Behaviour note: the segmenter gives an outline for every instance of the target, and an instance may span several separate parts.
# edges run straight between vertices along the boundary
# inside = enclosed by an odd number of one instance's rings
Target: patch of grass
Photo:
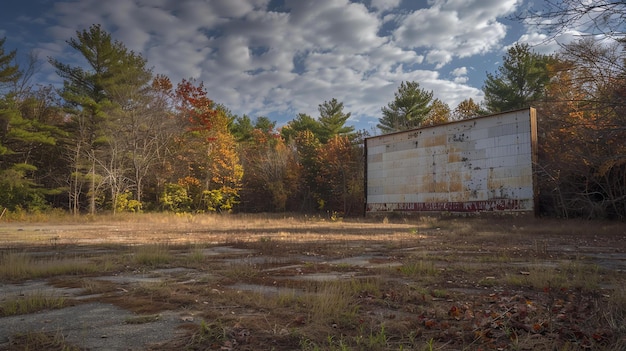
[[[8,350],[35,350],[58,351],[81,351],[82,349],[65,341],[65,337],[59,333],[29,332],[31,333],[22,333],[14,335],[10,337],[10,343],[14,346],[19,346],[14,348],[10,347]]]
[[[526,286],[541,289],[548,287],[555,288],[565,288],[569,289],[573,288],[580,289],[584,291],[592,292],[596,290],[603,278],[599,266],[592,264],[585,264],[578,262],[560,263],[556,268],[550,267],[535,266],[519,272],[519,274],[507,275],[504,280],[509,284],[516,286]]]
[[[226,328],[219,319],[208,324],[205,320],[202,320],[199,326],[197,331],[191,337],[187,346],[191,349],[196,346],[218,344],[228,339],[228,334]]]
[[[116,290],[118,288],[117,284],[110,282],[99,280],[85,279],[80,280],[80,287],[84,290],[85,294],[97,294],[104,293]]]
[[[388,346],[388,336],[385,330],[385,325],[381,323],[380,329],[374,332],[371,332],[368,338],[368,344],[366,345],[367,349],[372,350],[386,350]]]
[[[170,252],[168,246],[164,244],[155,244],[151,245],[143,245],[136,247],[134,254],[134,259],[135,263],[142,265],[153,266],[157,266],[164,265],[169,263],[173,260],[173,256]]]
[[[409,277],[424,276],[435,276],[440,273],[439,269],[435,268],[433,261],[417,260],[413,261],[413,260],[403,264],[403,265],[397,268],[399,272]]]
[[[331,322],[340,323],[355,316],[359,306],[353,303],[353,293],[355,288],[350,281],[329,281],[325,282],[321,282],[316,285],[315,290],[307,293],[300,297],[301,306],[309,313],[309,320],[322,324]]]
[[[441,298],[439,299],[447,298],[449,295],[448,291],[447,291],[444,289],[434,289],[429,293],[435,298]]]
[[[501,252],[491,255],[492,254],[482,255],[478,257],[478,261],[482,263],[508,263],[512,261],[511,257],[505,252],[501,251]]]
[[[21,280],[62,275],[71,275],[92,273],[100,271],[98,265],[92,262],[81,259],[73,259],[53,258],[35,259],[26,253],[20,253],[11,252],[0,255],[0,279],[13,280]]]
[[[28,295],[6,300],[0,303],[0,316],[6,317],[4,316],[22,315],[49,309],[58,309],[66,306],[66,300],[62,297],[51,296],[41,293],[35,293]]]
[[[126,325],[127,324],[144,324],[153,322],[157,321],[161,319],[161,315],[159,314],[151,314],[149,315],[143,315],[130,317],[125,320]]]
[[[189,263],[197,264],[202,263],[204,262],[206,258],[203,252],[201,247],[195,247],[192,248],[189,254],[186,258]]]

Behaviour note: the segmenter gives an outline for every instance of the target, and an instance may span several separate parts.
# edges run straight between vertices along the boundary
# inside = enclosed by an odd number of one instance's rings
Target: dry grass
[[[6,349],[8,351],[36,350],[57,351],[79,351],[84,350],[79,347],[66,342],[65,336],[60,333],[58,333],[28,332],[30,333],[24,333],[12,336]]]
[[[106,271],[106,269],[83,259],[59,258],[55,257],[49,258],[47,257],[36,259],[24,252],[20,253],[14,252],[8,252],[0,254],[0,279],[14,281],[61,275],[70,275],[87,274],[100,271]]]
[[[168,245],[164,244],[152,244],[150,245],[142,245],[135,248],[133,257],[136,264],[155,267],[165,265],[169,263],[173,260],[173,257],[169,250]]]

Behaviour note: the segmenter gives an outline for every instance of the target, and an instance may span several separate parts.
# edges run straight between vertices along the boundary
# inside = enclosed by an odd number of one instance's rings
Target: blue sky
[[[536,29],[508,19],[513,14],[522,12],[531,5],[526,0],[241,0],[3,0],[0,13],[0,37],[6,37],[5,50],[17,49],[22,59],[30,52],[35,52],[43,62],[35,82],[60,84],[60,80],[46,60],[49,56],[68,63],[80,62],[65,42],[77,32],[97,23],[132,50],[144,56],[155,73],[166,74],[175,84],[184,78],[195,78],[204,82],[211,99],[225,105],[236,115],[267,116],[282,126],[301,112],[318,117],[318,105],[333,98],[344,103],[344,111],[353,114],[347,124],[372,132],[380,116],[380,109],[393,100],[394,93],[402,81],[417,81],[423,89],[430,90],[453,109],[466,98],[482,101],[482,88],[487,72],[495,72],[508,47],[516,42],[530,43],[541,53],[552,53],[559,47],[554,40],[544,42],[546,37]],[[566,42],[574,37],[576,31],[566,31],[557,41]]]

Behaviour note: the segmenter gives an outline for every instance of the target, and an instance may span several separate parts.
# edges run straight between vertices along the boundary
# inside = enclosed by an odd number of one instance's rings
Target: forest
[[[280,129],[267,117],[236,116],[224,105],[212,100],[203,82],[188,78],[176,83],[149,68],[147,60],[110,36],[100,25],[94,24],[66,42],[87,64],[74,67],[57,57],[48,60],[63,81],[63,87],[43,86],[31,81],[37,65],[36,57],[23,67],[16,63],[16,51],[5,47],[5,39],[0,39],[0,208],[12,212],[65,211],[72,214],[164,211],[175,212],[281,212],[322,213],[334,216],[363,216],[364,192],[363,139],[371,133],[346,124],[351,115],[338,98],[320,102],[317,117],[301,113]],[[626,62],[624,33],[613,33],[616,40],[608,41],[586,35],[550,55],[538,54],[527,44],[516,44],[509,48],[495,74],[488,74],[482,88],[485,98],[480,104],[469,98],[452,108],[414,81],[401,82],[390,104],[381,108],[378,130],[387,133],[532,106],[537,109],[539,146],[538,178],[540,215],[561,218],[605,218],[621,220],[626,219]],[[611,11],[624,11],[624,4]]]

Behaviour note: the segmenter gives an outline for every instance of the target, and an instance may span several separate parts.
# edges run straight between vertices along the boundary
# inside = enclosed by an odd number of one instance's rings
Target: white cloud
[[[316,116],[318,104],[333,98],[343,102],[347,112],[352,112],[351,121],[360,125],[375,124],[380,116],[380,109],[392,100],[401,81],[417,81],[423,89],[429,90],[452,107],[468,97],[480,101],[481,91],[468,85],[467,68],[459,67],[443,78],[436,70],[458,58],[485,53],[499,48],[507,28],[497,20],[515,8],[518,0],[430,1],[429,7],[410,12],[403,8],[400,0],[371,0],[369,9],[362,3],[345,0],[285,0],[282,13],[268,8],[270,0],[222,0],[218,1],[190,0],[68,0],[56,3],[48,18],[55,23],[47,29],[58,45],[45,48],[53,57],[72,57],[64,41],[75,36],[75,32],[98,23],[129,48],[143,55],[155,72],[168,75],[174,83],[189,77],[203,81],[211,99],[224,104],[237,114],[282,116],[277,124],[282,125],[300,112]]]
[[[371,2],[371,6],[376,9],[380,11],[387,11],[396,8],[400,5],[401,0],[372,0]]]
[[[427,61],[434,64],[438,68],[448,63],[455,57],[462,58],[491,51],[497,47],[506,35],[506,26],[498,21],[498,19],[512,12],[518,4],[519,0],[476,0],[472,1],[450,0],[451,1],[439,0],[433,1],[431,7],[415,11],[404,18],[394,33],[394,38],[400,46],[415,48],[423,48],[427,50]]]

